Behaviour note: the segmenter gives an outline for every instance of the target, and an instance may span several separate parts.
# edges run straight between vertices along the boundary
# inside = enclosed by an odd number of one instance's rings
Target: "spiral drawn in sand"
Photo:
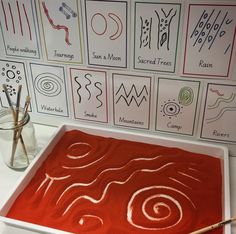
[[[138,190],[134,193],[129,202],[127,208],[127,219],[130,224],[140,229],[156,231],[160,230],[164,230],[173,228],[177,226],[182,226],[181,222],[185,219],[185,214],[187,218],[187,216],[196,209],[195,205],[187,195],[177,189],[168,186],[156,185],[154,186],[146,187]],[[185,204],[185,207],[182,205]]]
[[[194,92],[193,92],[192,88],[188,87],[185,87],[181,88],[181,89],[179,93],[178,99],[179,103],[185,106],[187,106],[191,104],[192,104],[194,96]]]
[[[41,74],[40,74],[36,77],[34,82],[34,86],[39,93],[45,96],[52,97],[59,95],[61,93],[62,89],[63,80],[61,78],[54,74],[50,73],[43,73]]]

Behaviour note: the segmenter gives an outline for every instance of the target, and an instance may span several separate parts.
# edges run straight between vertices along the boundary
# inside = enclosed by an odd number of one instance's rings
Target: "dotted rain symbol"
[[[53,97],[58,95],[60,94],[62,90],[62,86],[61,84],[63,83],[62,79],[54,74],[50,73],[43,73],[41,74],[40,74],[35,78],[34,85],[37,91],[41,94],[45,96]]]
[[[190,38],[194,39],[193,40],[193,47],[198,46],[198,50],[200,53],[204,46],[210,50],[213,46],[215,43],[215,41],[225,36],[228,25],[232,23],[233,20],[230,18],[229,13],[228,11],[225,12],[220,9],[218,10],[213,8],[211,12],[206,12],[206,10],[203,11],[191,34]],[[231,42],[230,44],[226,44],[225,47],[224,53],[225,55],[231,46]]]
[[[178,97],[179,104],[186,106],[191,105],[193,101],[194,96],[194,92],[193,92],[192,88],[188,87],[183,87],[182,89],[181,87]]]

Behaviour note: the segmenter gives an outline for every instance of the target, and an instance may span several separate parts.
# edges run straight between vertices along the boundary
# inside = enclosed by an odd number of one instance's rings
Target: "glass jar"
[[[4,109],[0,110],[0,153],[3,158],[6,165],[11,168],[17,170],[22,170],[28,167],[28,166],[35,156],[37,151],[37,144],[35,134],[34,126],[30,120],[30,116],[28,113],[24,113],[23,109],[19,109],[18,120],[16,124],[15,119],[15,115],[10,107],[9,109]]]

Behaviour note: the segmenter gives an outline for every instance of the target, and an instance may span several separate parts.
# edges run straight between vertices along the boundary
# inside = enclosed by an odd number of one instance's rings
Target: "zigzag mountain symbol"
[[[148,99],[148,93],[146,85],[143,86],[140,92],[139,92],[134,84],[132,85],[129,91],[126,88],[123,83],[122,83],[118,90],[117,91],[115,95],[118,96],[119,96],[116,102],[116,104],[121,100],[123,99],[129,107],[133,101],[134,102],[135,102],[138,107],[142,104],[143,101],[147,101]]]

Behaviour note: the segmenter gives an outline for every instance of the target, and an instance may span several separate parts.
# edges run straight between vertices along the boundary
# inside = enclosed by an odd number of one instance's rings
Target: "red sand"
[[[222,187],[221,160],[217,158],[189,152],[179,149],[109,138],[94,136],[75,130],[65,133],[26,188],[16,200],[7,216],[8,217],[75,233],[136,233],[153,233],[170,234],[177,233],[184,234],[222,220]],[[211,233],[223,233],[222,228]]]

